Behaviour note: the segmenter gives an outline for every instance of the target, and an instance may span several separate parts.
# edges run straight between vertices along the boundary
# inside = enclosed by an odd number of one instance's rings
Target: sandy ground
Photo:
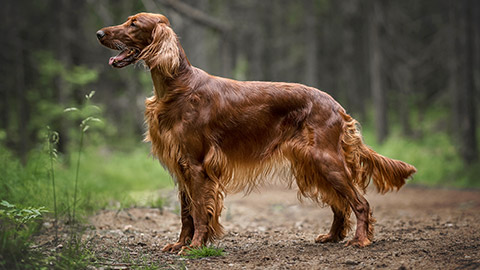
[[[353,232],[341,243],[315,244],[314,239],[318,233],[327,233],[333,218],[329,208],[321,208],[309,202],[299,203],[295,191],[282,189],[278,187],[269,187],[248,196],[236,195],[227,197],[222,219],[227,234],[214,245],[225,249],[226,256],[198,259],[186,259],[176,255],[160,252],[163,245],[176,241],[180,228],[180,219],[174,193],[169,194],[171,203],[165,210],[142,208],[127,209],[120,211],[102,211],[90,218],[91,226],[84,234],[84,238],[90,242],[97,255],[104,259],[102,269],[129,269],[136,265],[156,265],[166,269],[371,269],[480,269],[480,191],[466,191],[407,187],[396,193],[380,195],[370,191],[367,197],[374,211],[374,216],[377,220],[375,239],[372,245],[363,249],[344,246],[345,241],[352,237]]]
[[[162,253],[161,249],[165,244],[175,242],[180,230],[179,206],[174,190],[164,194],[169,202],[165,209],[138,208],[124,209],[120,211],[104,210],[89,218],[88,226],[83,235],[83,240],[99,261],[92,263],[91,269],[141,269],[155,266],[161,269],[480,269],[480,191],[468,191],[407,187],[398,192],[380,195],[370,190],[367,196],[376,220],[374,244],[365,248],[344,247],[345,242],[353,236],[352,231],[342,243],[317,244],[313,241],[318,234],[328,232],[333,216],[329,208],[322,208],[308,201],[301,203],[297,200],[296,191],[273,186],[247,196],[235,195],[226,198],[222,221],[227,234],[214,245],[225,249],[225,256],[196,259],[187,259],[174,254]],[[46,229],[37,240],[39,245],[46,246],[53,242],[53,230]]]

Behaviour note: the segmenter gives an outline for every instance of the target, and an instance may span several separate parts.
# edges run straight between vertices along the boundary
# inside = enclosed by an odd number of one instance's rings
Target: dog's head
[[[169,21],[165,16],[158,14],[144,13],[141,13],[128,17],[127,21],[120,25],[103,28],[96,33],[97,37],[101,44],[111,49],[121,51],[118,55],[110,58],[109,63],[112,67],[121,68],[127,66],[140,60],[144,60],[150,69],[157,67],[161,69],[166,76],[172,77],[175,73],[179,65],[179,50],[177,36],[171,28]]]

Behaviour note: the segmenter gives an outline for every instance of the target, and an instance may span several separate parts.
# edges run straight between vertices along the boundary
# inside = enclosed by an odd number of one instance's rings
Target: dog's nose
[[[100,40],[105,36],[105,32],[101,30],[100,30],[96,32],[96,35],[99,40]]]

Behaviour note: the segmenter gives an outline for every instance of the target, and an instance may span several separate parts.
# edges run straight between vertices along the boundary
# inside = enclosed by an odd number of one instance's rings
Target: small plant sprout
[[[59,136],[58,132],[54,131],[48,126],[47,127],[47,143],[48,151],[50,162],[50,168],[48,169],[51,180],[52,186],[53,199],[54,207],[54,221],[55,237],[54,241],[57,242],[58,238],[58,224],[57,205],[56,198],[55,177],[54,170],[53,166],[54,162],[57,158],[57,151],[56,147],[58,144],[59,140]]]
[[[76,166],[75,178],[74,187],[73,210],[72,219],[72,223],[75,224],[76,214],[76,208],[78,188],[78,183],[80,163],[82,153],[83,149],[84,139],[84,135],[90,127],[90,123],[95,122],[102,122],[100,119],[92,116],[87,116],[81,121],[80,128],[80,135],[78,155]],[[86,100],[86,104],[84,108],[92,107],[99,111],[101,110],[97,106],[89,104],[89,102],[95,94],[95,91],[91,91],[89,94],[85,95]],[[71,112],[80,111],[78,108],[72,107],[64,110],[64,112]]]

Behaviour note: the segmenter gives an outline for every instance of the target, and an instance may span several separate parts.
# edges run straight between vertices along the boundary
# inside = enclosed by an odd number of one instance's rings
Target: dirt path
[[[173,203],[173,208],[162,213],[156,209],[130,209],[119,212],[111,211],[103,211],[94,216],[90,220],[94,227],[86,233],[85,237],[91,240],[98,255],[106,260],[106,268],[123,269],[131,267],[133,263],[147,265],[152,262],[168,269],[351,269],[377,268],[398,269],[480,269],[480,192],[431,189],[412,187],[405,188],[397,193],[379,195],[371,191],[367,197],[374,210],[374,215],[377,220],[375,240],[371,246],[361,249],[342,246],[346,243],[318,244],[314,243],[314,239],[318,233],[328,232],[332,218],[329,208],[320,208],[308,202],[301,204],[296,200],[296,192],[271,187],[245,197],[237,195],[227,197],[222,219],[227,234],[216,245],[225,249],[227,256],[201,259],[185,259],[175,255],[161,253],[161,249],[164,244],[175,241],[180,229],[180,217],[174,213],[177,203]],[[353,237],[351,232],[347,239]]]

